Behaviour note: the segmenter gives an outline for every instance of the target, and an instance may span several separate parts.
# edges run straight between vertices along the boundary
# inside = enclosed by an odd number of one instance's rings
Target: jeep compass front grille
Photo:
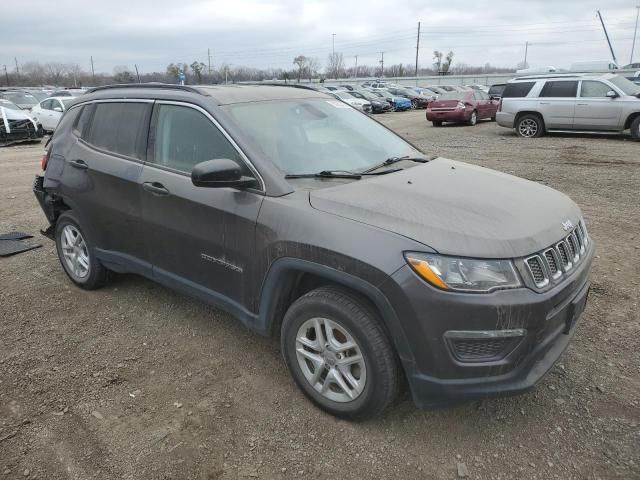
[[[525,259],[525,262],[528,272],[536,287],[541,288],[547,286],[550,282],[559,280],[566,274],[578,265],[586,253],[589,240],[586,228],[582,219],[569,235],[560,241],[555,245],[538,254],[533,255]]]

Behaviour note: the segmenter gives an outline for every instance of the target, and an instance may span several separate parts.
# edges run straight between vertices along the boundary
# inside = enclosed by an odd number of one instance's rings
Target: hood
[[[430,247],[441,254],[486,258],[516,258],[529,255],[555,243],[566,235],[562,223],[569,219],[576,226],[581,216],[580,209],[569,197],[546,186],[503,173],[460,162],[439,158],[428,163],[386,175],[367,177],[362,180],[310,192],[310,202],[313,208],[370,225],[405,236]]]

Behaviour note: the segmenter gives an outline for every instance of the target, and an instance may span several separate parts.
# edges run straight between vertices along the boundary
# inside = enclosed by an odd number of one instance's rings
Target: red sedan
[[[438,99],[427,106],[426,115],[427,121],[431,121],[434,126],[441,126],[443,122],[466,123],[470,125],[475,125],[479,119],[490,119],[494,122],[498,106],[498,101],[492,99],[484,92],[475,90],[473,91],[450,92],[440,95]]]

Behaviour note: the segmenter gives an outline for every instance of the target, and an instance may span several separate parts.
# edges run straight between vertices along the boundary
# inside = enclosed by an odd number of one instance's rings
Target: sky
[[[566,69],[572,62],[611,59],[610,53],[596,11],[600,7],[620,65],[628,64],[632,47],[638,0],[610,0],[597,2],[590,0],[463,0],[386,0],[270,0],[205,0],[0,0],[0,70],[5,63],[10,72],[15,69],[15,58],[21,64],[30,61],[76,63],[89,72],[91,55],[97,72],[111,73],[116,66],[138,67],[141,72],[164,71],[168,62],[207,62],[210,48],[212,68],[225,64],[236,66],[293,68],[292,59],[298,55],[317,57],[323,66],[332,50],[343,53],[345,65],[363,64],[377,65],[383,50],[385,66],[400,63],[415,64],[417,25],[421,21],[419,64],[430,67],[434,50],[454,51],[454,62],[480,66],[489,63],[496,66],[511,67],[524,60],[525,42],[529,42],[527,61],[531,67],[551,65]],[[638,37],[634,58],[640,62],[640,41]]]

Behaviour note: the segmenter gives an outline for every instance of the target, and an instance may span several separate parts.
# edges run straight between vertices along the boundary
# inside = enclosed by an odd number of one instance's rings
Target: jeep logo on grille
[[[565,220],[567,221],[562,222],[562,229],[563,227],[564,231],[568,231],[572,229],[573,227],[573,225],[571,221],[569,220]]]

